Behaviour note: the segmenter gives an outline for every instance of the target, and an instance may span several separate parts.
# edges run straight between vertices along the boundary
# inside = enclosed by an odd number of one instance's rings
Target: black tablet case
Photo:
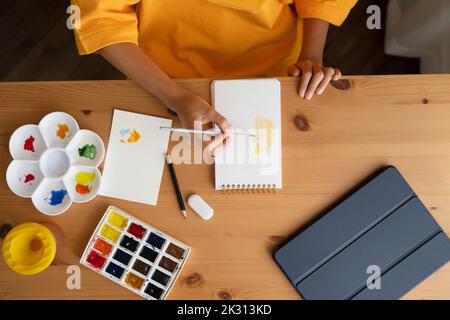
[[[398,299],[450,260],[450,240],[446,235],[396,168],[387,167],[368,183],[361,187],[307,228],[296,235],[274,253],[274,259],[304,299]],[[371,275],[367,268],[372,265],[379,266],[381,273],[380,288],[369,289],[366,282]]]

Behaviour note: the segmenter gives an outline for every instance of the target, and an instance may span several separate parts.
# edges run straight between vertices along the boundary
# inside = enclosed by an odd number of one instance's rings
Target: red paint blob
[[[94,251],[91,251],[88,255],[86,261],[93,267],[97,269],[101,269],[105,263],[106,259],[106,258]]]
[[[35,180],[35,176],[34,175],[30,173],[31,174],[28,174],[25,176],[24,183],[28,183],[33,181]]]
[[[75,188],[77,193],[84,195],[89,193],[91,190],[90,186],[88,186],[80,184],[76,184]]]
[[[129,226],[128,231],[129,233],[140,239],[142,239],[146,231],[146,229],[141,226],[134,223],[133,223]]]
[[[31,134],[29,138],[25,140],[23,148],[24,148],[24,150],[32,152],[35,152],[34,143],[35,139]]]

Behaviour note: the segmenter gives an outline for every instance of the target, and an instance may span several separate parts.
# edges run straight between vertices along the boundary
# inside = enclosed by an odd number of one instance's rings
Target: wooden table
[[[37,212],[30,201],[13,195],[6,185],[5,172],[11,158],[8,151],[9,137],[16,128],[24,124],[36,123],[46,114],[57,110],[66,111],[75,117],[82,128],[94,130],[107,142],[114,108],[174,118],[158,101],[129,81],[0,83],[0,220],[10,219],[15,223],[30,221],[54,221],[65,230],[65,243],[52,266],[40,275],[26,277],[14,274],[0,258],[0,298],[87,299],[140,299],[136,295],[82,266],[81,290],[66,290],[67,266],[77,264],[90,235],[109,204],[113,204],[189,244],[192,248],[192,253],[169,299],[299,299],[298,295],[271,258],[273,250],[290,235],[310,221],[374,171],[386,165],[395,165],[403,174],[447,233],[450,229],[450,76],[400,76],[348,77],[350,87],[345,90],[330,87],[325,94],[308,102],[296,96],[296,79],[282,79],[283,155],[283,191],[273,195],[259,194],[223,194],[213,189],[213,165],[183,165],[176,168],[185,194],[200,193],[215,209],[215,217],[207,223],[192,213],[188,220],[181,219],[172,185],[166,167],[163,177],[158,206],[154,207],[100,197],[86,204],[74,204],[70,210],[61,216],[50,218]],[[406,299],[450,299],[450,265],[449,263],[405,296]],[[209,100],[210,81],[205,80],[179,81],[183,86]],[[293,122],[298,114],[309,123],[309,130],[299,131]]]

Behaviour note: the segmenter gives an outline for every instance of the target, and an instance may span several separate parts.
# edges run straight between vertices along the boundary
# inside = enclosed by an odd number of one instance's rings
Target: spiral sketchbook
[[[215,190],[273,190],[282,188],[282,164],[281,141],[281,95],[280,84],[277,79],[253,79],[251,80],[220,80],[212,82],[212,103],[218,112],[228,119],[233,128],[228,147],[217,153],[215,157]]]

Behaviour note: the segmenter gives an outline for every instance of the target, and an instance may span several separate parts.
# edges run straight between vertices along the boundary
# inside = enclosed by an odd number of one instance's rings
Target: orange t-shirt
[[[336,25],[341,25],[357,0],[72,0],[73,4],[81,8],[81,28],[75,31],[77,44],[80,54],[89,54],[111,44],[128,42],[136,44],[163,70],[172,78],[218,78],[261,76],[286,76],[287,68],[296,61],[301,51],[302,41],[302,18],[319,18]]]

